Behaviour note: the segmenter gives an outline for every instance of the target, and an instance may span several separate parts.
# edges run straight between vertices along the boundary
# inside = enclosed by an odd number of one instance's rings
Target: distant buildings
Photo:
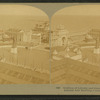
[[[92,35],[92,37],[96,42],[96,44],[94,50],[95,55],[96,54],[100,54],[100,29],[91,29],[89,33],[88,33],[91,37]]]
[[[49,33],[50,35],[49,27],[49,23],[48,22],[44,22],[40,24],[36,24],[34,28],[31,30],[27,31],[20,29],[15,28],[11,28],[7,30],[0,30],[0,40],[1,42],[5,42],[6,40],[6,42],[11,41],[18,43],[22,43],[20,44],[25,43],[31,43],[36,44],[47,43],[48,45],[49,41]]]
[[[49,27],[49,23],[47,22],[45,22],[41,24],[36,24],[36,26],[34,28],[33,30],[32,28],[33,34],[38,34],[38,37],[40,33],[41,35],[41,42],[44,43],[49,43],[50,33]]]

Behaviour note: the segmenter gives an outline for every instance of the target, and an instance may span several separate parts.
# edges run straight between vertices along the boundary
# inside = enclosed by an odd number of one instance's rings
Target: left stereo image
[[[0,5],[0,84],[49,84],[49,79],[50,75],[49,68],[50,70],[49,57],[50,53],[49,40],[49,19],[47,15],[41,10],[39,8],[31,7],[33,6],[19,5],[12,5],[6,4],[8,5]]]

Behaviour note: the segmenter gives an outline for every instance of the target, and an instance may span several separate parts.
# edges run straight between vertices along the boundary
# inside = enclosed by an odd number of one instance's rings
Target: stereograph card
[[[94,3],[36,3],[2,3],[0,6],[0,94],[37,94],[65,94],[69,95],[74,94],[79,94],[83,95],[90,94],[100,94],[100,4]]]

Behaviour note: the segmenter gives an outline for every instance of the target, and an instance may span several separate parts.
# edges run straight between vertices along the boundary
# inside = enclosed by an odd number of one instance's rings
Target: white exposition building
[[[31,31],[27,32],[26,31],[23,35],[23,42],[36,43],[41,44],[41,33],[35,33]]]
[[[63,46],[67,44],[68,42],[68,33],[70,33],[66,30],[65,29],[63,25],[59,25],[59,28],[58,26],[56,30],[51,32],[51,45],[52,47],[59,46]]]

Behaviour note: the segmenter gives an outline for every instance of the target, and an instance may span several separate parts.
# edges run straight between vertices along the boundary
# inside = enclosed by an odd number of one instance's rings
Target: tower
[[[55,46],[63,46],[67,45],[68,41],[68,33],[69,33],[65,28],[63,25],[59,25],[56,29],[52,34],[51,38],[53,38],[51,40],[53,48]]]

